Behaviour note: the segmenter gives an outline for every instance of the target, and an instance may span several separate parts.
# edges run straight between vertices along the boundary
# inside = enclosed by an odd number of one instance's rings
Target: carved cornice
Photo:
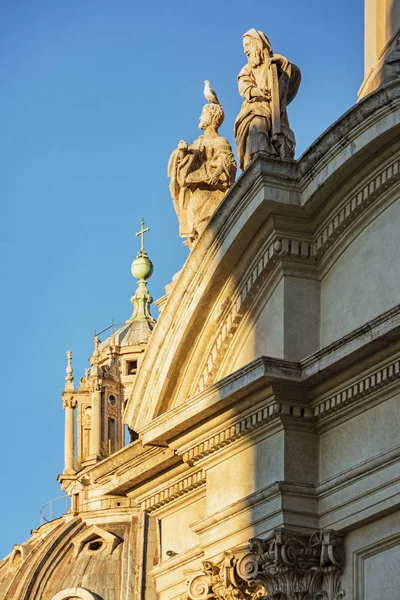
[[[280,528],[275,530],[267,539],[251,539],[247,551],[227,552],[218,564],[207,561],[202,563],[202,571],[188,581],[188,595],[191,600],[255,600],[266,596],[279,600],[338,600],[345,595],[340,588],[340,579],[342,572],[342,538],[332,531],[318,532],[310,536]]]
[[[193,466],[196,462],[234,442],[244,436],[274,421],[277,421],[285,417],[304,420],[309,422],[313,420],[314,413],[312,408],[304,405],[281,401],[276,401],[256,411],[255,411],[233,424],[214,434],[201,442],[196,444],[184,451],[183,460]]]
[[[368,208],[370,204],[400,180],[400,160],[395,160],[377,173],[370,180],[351,195],[348,199],[322,227],[311,240],[293,236],[287,237],[275,236],[263,250],[241,287],[235,299],[227,298],[221,303],[219,324],[195,390],[190,395],[200,393],[215,380],[215,376],[233,336],[251,304],[251,302],[262,283],[279,260],[290,259],[302,264],[316,265],[339,237],[344,234],[362,212]]]
[[[360,400],[400,380],[400,359],[396,359],[390,363],[380,367],[356,380],[351,384],[339,389],[334,393],[325,398],[314,401],[312,405],[306,402],[300,403],[295,403],[277,398],[274,402],[256,410],[203,440],[185,448],[183,452],[183,461],[192,466],[198,461],[203,459],[262,427],[283,419],[288,418],[300,423],[308,423],[317,422],[334,413],[338,413],[342,409],[350,406]]]
[[[377,369],[349,385],[340,389],[334,394],[322,400],[317,401],[314,405],[314,414],[317,419],[323,417],[349,405],[356,402],[356,401],[377,391],[400,379],[400,360],[398,359],[390,363]]]
[[[159,508],[202,486],[206,484],[206,474],[204,470],[199,470],[171,484],[165,486],[155,492],[153,492],[145,497],[141,498],[141,509],[149,513],[150,513]]]
[[[400,160],[395,160],[377,173],[365,184],[354,193],[350,197],[329,220],[316,235],[315,239],[312,246],[312,253],[318,260],[338,238],[374,200],[381,196],[393,185],[400,180]]]

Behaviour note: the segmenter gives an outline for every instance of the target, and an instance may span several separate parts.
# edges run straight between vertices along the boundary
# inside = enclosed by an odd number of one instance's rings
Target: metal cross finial
[[[141,227],[141,231],[136,233],[136,236],[141,236],[141,252],[144,252],[144,234],[150,230],[150,227],[144,228],[145,222],[144,223],[144,219],[142,216]]]

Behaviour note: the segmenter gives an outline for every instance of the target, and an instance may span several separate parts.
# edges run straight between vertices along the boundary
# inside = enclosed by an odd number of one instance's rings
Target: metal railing
[[[96,511],[108,509],[121,508],[136,507],[138,506],[135,500],[130,498],[116,497],[110,498],[92,498],[88,500],[80,505],[80,511]]]
[[[63,495],[53,499],[43,505],[40,511],[40,524],[42,525],[53,520],[58,518],[65,514],[70,510],[71,506],[71,497],[68,495]],[[45,517],[45,511],[48,514]],[[52,506],[57,503],[56,507]],[[64,503],[57,501],[62,501],[63,499]]]
[[[96,336],[98,337],[111,329],[112,330],[112,334],[114,334],[116,326],[117,327],[122,327],[126,325],[126,323],[122,323],[118,324],[119,323],[114,323],[114,320],[113,320],[111,325],[110,325],[102,330],[103,331],[98,332],[95,330],[94,329],[94,334],[95,338]],[[100,343],[101,343],[100,337],[99,339]]]

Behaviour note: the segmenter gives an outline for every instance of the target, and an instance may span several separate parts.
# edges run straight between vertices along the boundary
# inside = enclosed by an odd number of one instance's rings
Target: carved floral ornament
[[[63,394],[63,407],[64,409],[69,408],[73,409],[76,407],[77,403],[77,401],[73,395],[67,394]]]
[[[208,561],[203,562],[202,572],[192,577],[188,583],[188,595],[191,600],[255,600],[266,597],[276,600],[338,600],[344,596],[344,592],[340,589],[340,578],[342,573],[341,538],[332,531],[322,531],[309,536],[283,529],[275,529],[268,539],[251,539],[247,549],[234,552],[226,552],[219,564]]]

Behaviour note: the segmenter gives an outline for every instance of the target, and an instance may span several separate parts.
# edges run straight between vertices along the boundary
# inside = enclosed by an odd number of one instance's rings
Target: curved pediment
[[[258,156],[231,189],[212,218],[184,266],[168,298],[148,347],[125,413],[125,420],[134,430],[140,430],[169,409],[179,407],[214,383],[262,354],[296,362],[321,348],[321,298],[324,278],[332,277],[332,267],[377,216],[391,206],[397,198],[396,187],[400,178],[399,150],[400,112],[400,83],[387,86],[366,98],[347,113],[319,138],[298,161],[281,161]],[[371,235],[377,241],[378,232]]]
[[[95,525],[92,525],[84,530],[73,539],[74,551],[74,555],[75,559],[83,550],[88,556],[103,553],[110,557],[116,547],[121,541],[114,533],[105,530]]]

